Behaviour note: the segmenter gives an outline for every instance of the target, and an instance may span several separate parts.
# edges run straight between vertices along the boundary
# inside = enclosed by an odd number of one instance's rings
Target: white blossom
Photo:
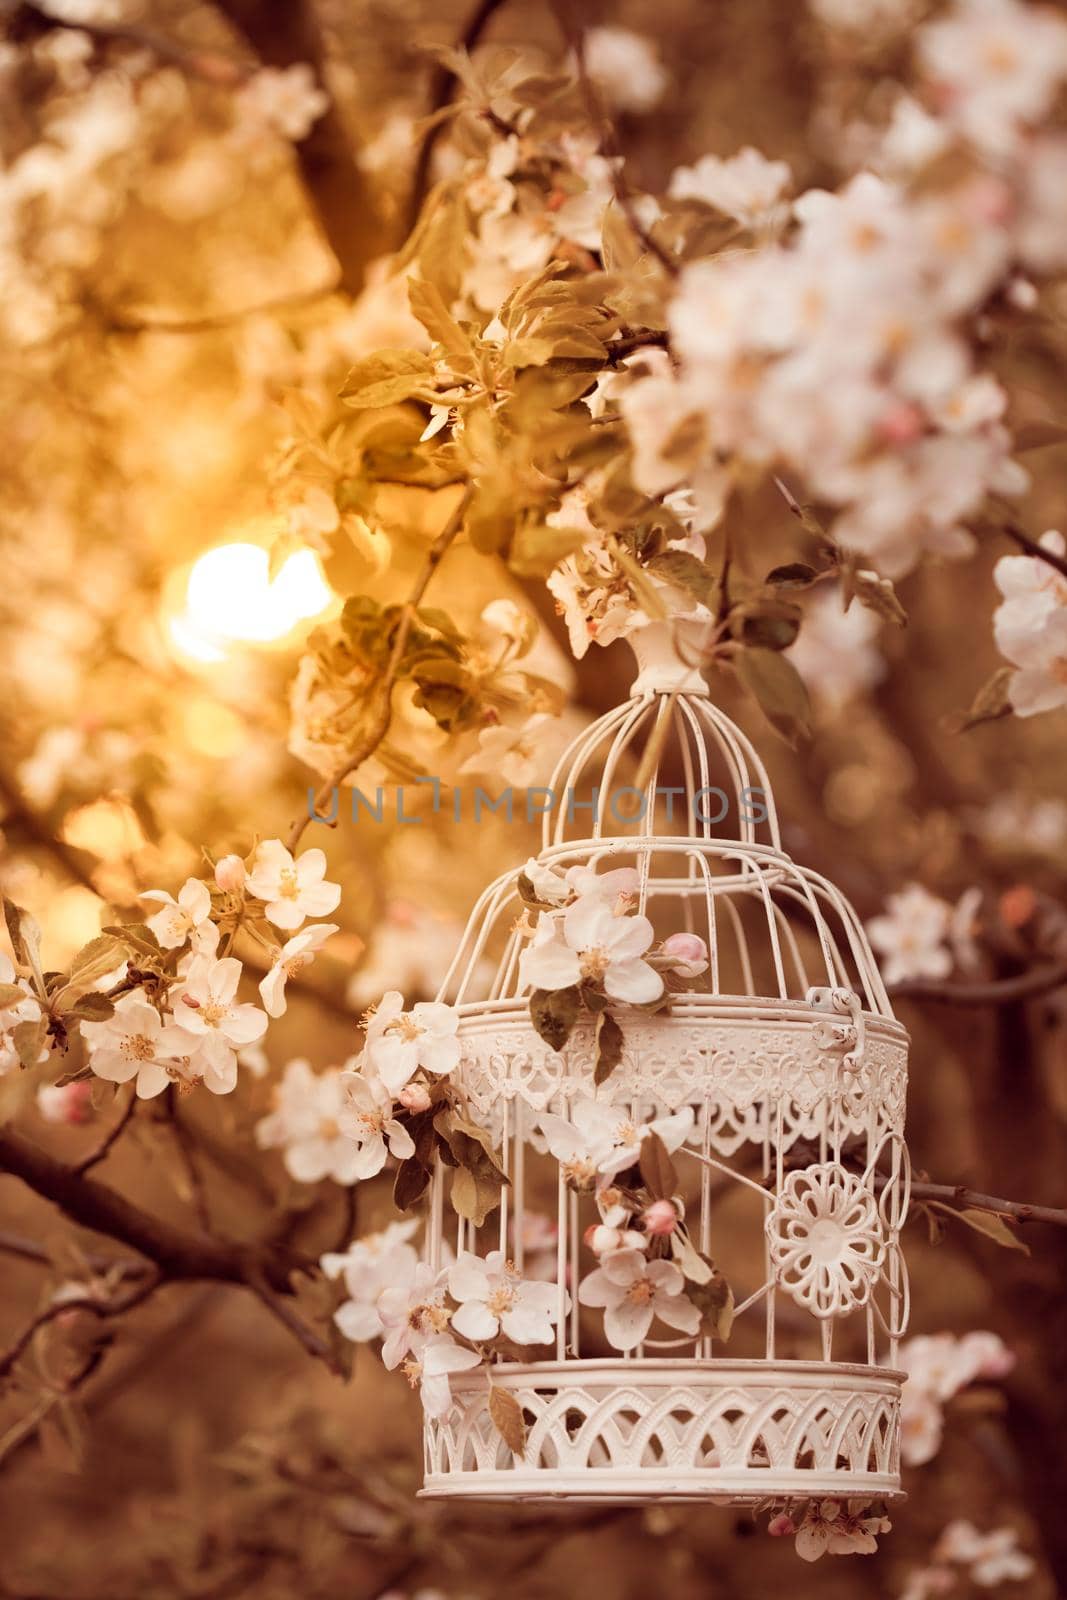
[[[452,1328],[464,1337],[480,1342],[495,1338],[501,1333],[516,1344],[549,1344],[560,1309],[558,1289],[552,1283],[525,1280],[499,1249],[482,1258],[465,1250],[448,1270],[448,1292],[460,1305],[452,1315]],[[570,1296],[564,1291],[564,1312],[569,1309]]]
[[[345,1101],[338,1120],[341,1131],[357,1145],[358,1155],[355,1170],[357,1179],[369,1178],[382,1170],[388,1155],[403,1161],[414,1154],[415,1146],[407,1130],[393,1115],[393,1096],[380,1080],[368,1078],[357,1072],[344,1072],[341,1080]]]
[[[329,937],[338,931],[339,924],[320,924],[302,929],[273,953],[271,968],[259,983],[259,990],[267,1015],[274,1019],[284,1014],[287,1008],[286,985],[289,979],[295,977],[307,967]]]
[[[174,1059],[189,1051],[189,1037],[174,1024],[165,1024],[156,1007],[148,1003],[141,992],[122,996],[116,1003],[112,1016],[99,1023],[83,1022],[81,1030],[89,1049],[89,1066],[97,1076],[116,1083],[135,1081],[135,1092],[139,1098],[151,1098],[161,1093],[172,1080]]]
[[[313,125],[329,109],[330,97],[317,83],[312,67],[306,63],[295,63],[282,69],[262,67],[238,90],[235,100],[235,110],[239,127],[250,135],[268,131],[294,143],[306,138]]]
[[[163,950],[181,947],[210,920],[211,898],[207,884],[198,879],[188,878],[180,891],[176,900],[167,892],[155,890],[143,891],[141,899],[160,903],[162,909],[146,919],[146,925],[154,934]]]
[[[1009,684],[1010,703],[1018,716],[1026,717],[1067,706],[1067,578],[1039,557],[1023,556],[1003,556],[996,564],[993,577],[1004,599],[994,614],[994,634],[999,650],[1015,668]],[[1063,536],[1055,530],[1043,534],[1040,545],[1051,553],[1062,557],[1066,548]]]
[[[408,1241],[419,1226],[417,1219],[390,1224],[380,1232],[354,1240],[345,1253],[326,1253],[319,1262],[326,1279],[343,1278],[349,1298],[339,1306],[334,1314],[334,1321],[344,1336],[354,1342],[365,1342],[381,1336],[383,1328],[377,1307],[378,1296],[388,1287],[402,1287],[413,1280],[418,1262],[417,1251]]]
[[[296,930],[307,917],[322,917],[335,910],[341,898],[341,887],[325,880],[326,858],[322,850],[315,848],[304,851],[296,861],[279,839],[265,840],[257,847],[247,882],[247,892],[265,903],[264,914],[274,925],[285,930]]]
[[[408,1011],[404,1010],[403,996],[396,990],[387,993],[367,1017],[365,1056],[367,1070],[380,1077],[387,1089],[396,1095],[420,1067],[438,1076],[452,1073],[460,1060],[460,1045],[457,1037],[458,1015],[454,1008],[439,1002],[418,1002]]]
[[[360,1147],[341,1131],[341,1118],[346,1104],[341,1071],[335,1068],[316,1075],[307,1059],[297,1058],[289,1063],[273,1095],[274,1110],[256,1124],[255,1137],[260,1148],[280,1148],[288,1175],[302,1183],[315,1183],[327,1178],[347,1187],[360,1178]]]
[[[672,174],[668,189],[669,197],[681,200],[696,199],[702,201],[751,228],[772,219],[781,210],[781,198],[791,182],[791,170],[785,161],[770,161],[754,148],[747,146],[728,159],[706,154],[694,166],[677,168]]]
[[[604,1330],[608,1340],[617,1350],[628,1351],[645,1341],[655,1317],[671,1328],[694,1336],[700,1329],[701,1313],[685,1293],[685,1280],[680,1268],[672,1262],[660,1259],[649,1260],[641,1250],[621,1249],[604,1256],[599,1267],[581,1281],[578,1296],[580,1304],[605,1309]]]
[[[650,39],[625,27],[604,25],[590,28],[584,34],[585,67],[613,106],[622,111],[648,112],[661,100],[671,81]]]
[[[889,985],[915,978],[937,980],[947,977],[952,968],[952,956],[947,944],[951,914],[950,906],[918,884],[912,884],[888,897],[886,913],[871,920],[866,926],[871,942],[882,958],[883,977]]]
[[[599,896],[586,894],[560,915],[541,913],[532,943],[520,956],[520,980],[534,989],[557,990],[588,981],[603,987],[605,994],[614,999],[639,1005],[657,1000],[663,992],[663,978],[642,958],[654,939],[653,927],[646,917],[619,915]]]
[[[643,1140],[650,1134],[658,1135],[669,1154],[678,1149],[693,1130],[694,1114],[691,1107],[647,1123],[635,1122],[624,1107],[615,1107],[603,1101],[581,1098],[572,1102],[569,1119],[553,1113],[542,1113],[538,1125],[550,1152],[560,1164],[567,1182],[578,1188],[591,1188],[597,1179],[612,1176],[637,1163]]]

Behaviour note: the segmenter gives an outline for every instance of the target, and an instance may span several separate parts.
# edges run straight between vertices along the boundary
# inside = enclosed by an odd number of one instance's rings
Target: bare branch
[[[942,1202],[959,1208],[981,1210],[1012,1219],[1019,1223],[1035,1221],[1067,1228],[1067,1210],[1011,1200],[978,1192],[962,1185],[943,1184],[914,1180],[911,1186],[912,1199]]]
[[[291,1293],[290,1274],[310,1267],[310,1259],[273,1241],[246,1244],[223,1242],[187,1233],[148,1213],[96,1179],[83,1176],[10,1128],[0,1129],[0,1169],[20,1179],[38,1195],[56,1205],[73,1223],[124,1243],[154,1263],[164,1277],[176,1280],[210,1280],[246,1285],[249,1271],[258,1271],[277,1293]]]
[[[162,1278],[157,1275],[125,1294],[110,1300],[97,1298],[87,1293],[83,1298],[56,1300],[43,1310],[29,1323],[0,1357],[0,1380],[9,1373],[33,1341],[40,1330],[61,1316],[82,1311],[99,1318],[108,1318],[120,1315],[146,1300],[161,1284]]]
[[[320,1360],[336,1375],[340,1375],[340,1369],[332,1352],[324,1340],[312,1329],[307,1326],[287,1305],[272,1294],[261,1275],[252,1272],[247,1279],[248,1285],[266,1308],[311,1356]]]
[[[1046,548],[1032,538],[1016,525],[1012,523],[1005,523],[1000,530],[1030,556],[1044,562],[1063,576],[1067,578],[1067,559]]]
[[[345,764],[322,786],[314,798],[313,811],[321,818],[333,790],[373,754],[387,734],[391,718],[391,695],[397,679],[416,611],[437,568],[460,531],[473,491],[469,484],[442,531],[430,547],[411,593],[402,609],[386,671],[376,686],[375,704],[368,731]],[[311,818],[312,810],[310,806],[292,825],[287,840],[289,851],[295,850]]]
[[[74,1165],[73,1172],[80,1174],[84,1174],[105,1159],[128,1126],[135,1113],[137,1105],[137,1098],[135,1092],[131,1091],[128,1101],[119,1118],[93,1151]]]
[[[1037,968],[1012,977],[988,982],[944,982],[922,979],[905,980],[887,989],[891,999],[918,999],[965,1006],[1006,1005],[1047,993],[1067,983],[1067,964],[1057,964],[1052,966]]]

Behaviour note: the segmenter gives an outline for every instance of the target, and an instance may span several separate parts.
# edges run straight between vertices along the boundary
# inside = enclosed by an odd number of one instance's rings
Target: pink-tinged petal
[[[315,917],[325,916],[336,909],[341,899],[341,889],[339,885],[325,882],[302,888],[300,892],[300,903],[305,915]]]
[[[650,1130],[659,1136],[668,1152],[673,1153],[677,1150],[693,1130],[695,1118],[692,1107],[686,1107],[669,1117],[657,1119],[649,1124]]]
[[[581,1281],[578,1291],[578,1300],[581,1305],[596,1308],[603,1308],[615,1303],[625,1291],[622,1287],[611,1282],[602,1268],[597,1268]]]
[[[224,1021],[220,1030],[233,1044],[239,1046],[249,1044],[262,1037],[268,1027],[268,1019],[264,1012],[251,1003],[242,1003],[233,1008]]]
[[[520,977],[522,984],[532,988],[551,991],[571,987],[579,981],[581,974],[580,964],[577,953],[560,943],[554,941],[543,945],[529,947],[520,955]]]
[[[820,1524],[806,1524],[799,1529],[795,1543],[796,1554],[805,1561],[813,1562],[819,1559],[826,1551],[829,1541],[829,1530]]]
[[[1067,684],[1038,668],[1028,668],[1014,674],[1009,684],[1009,697],[1016,716],[1027,717],[1055,710],[1067,703]]]
[[[357,1146],[353,1144],[352,1172],[354,1180],[363,1181],[378,1174],[385,1165],[387,1157],[386,1144],[380,1136],[374,1136]]]
[[[415,1041],[405,1040],[395,1034],[380,1037],[367,1045],[367,1054],[370,1066],[376,1072],[387,1089],[393,1094],[399,1093],[417,1069],[418,1063],[417,1045]]]
[[[695,1335],[699,1330],[701,1323],[701,1315],[699,1309],[683,1295],[673,1296],[659,1294],[654,1298],[653,1309],[656,1316],[669,1327],[686,1333]]]
[[[305,914],[292,899],[281,900],[271,901],[265,906],[265,916],[275,926],[286,931],[297,930],[305,919]]]
[[[91,1051],[89,1064],[95,1075],[107,1081],[125,1083],[138,1074],[139,1063],[117,1050],[105,1047]]]
[[[353,1342],[366,1342],[379,1336],[382,1330],[381,1318],[375,1306],[361,1304],[354,1300],[350,1300],[339,1306],[334,1315],[333,1321],[345,1338]]]
[[[304,1183],[316,1183],[325,1178],[330,1170],[332,1159],[330,1141],[320,1138],[306,1140],[289,1146],[282,1157],[287,1170],[296,1181]]]
[[[215,962],[211,970],[209,985],[212,994],[218,1003],[228,1005],[235,997],[243,969],[240,961],[232,957],[225,957]]]
[[[558,1303],[558,1290],[556,1284],[549,1282],[524,1282],[519,1291],[519,1299],[521,1304],[538,1312],[550,1315],[554,1314]],[[565,1295],[565,1313],[569,1308],[569,1295]]]
[[[392,1156],[399,1160],[406,1160],[415,1154],[415,1144],[407,1130],[394,1118],[386,1123],[389,1151]]]
[[[277,1018],[285,1014],[287,1007],[285,988],[287,975],[284,967],[279,960],[259,983],[258,988],[265,1010],[270,1018]]]
[[[645,1275],[647,1263],[643,1252],[632,1250],[619,1250],[606,1255],[602,1260],[601,1269],[612,1284],[625,1288]]]
[[[158,1011],[148,1003],[140,1000],[130,999],[124,1002],[120,1001],[115,1010],[113,1021],[120,1021],[122,1032],[127,1035],[142,1035],[153,1040],[157,1039],[162,1030],[162,1022]]]
[[[612,962],[607,969],[604,980],[604,991],[612,998],[631,1004],[647,1004],[659,999],[663,992],[663,978],[643,960],[634,959],[620,962]]]
[[[216,1095],[228,1094],[236,1088],[238,1076],[238,1066],[236,1054],[231,1050],[223,1057],[213,1052],[206,1059],[203,1076],[203,1082],[208,1091]]]
[[[413,1008],[413,1016],[420,1025],[438,1036],[446,1036],[455,1034],[458,1024],[458,1015],[453,1007],[440,1002],[417,1002]]]
[[[318,846],[305,850],[295,862],[297,881],[303,894],[304,890],[313,886],[324,878],[327,864],[325,854]]]
[[[156,1063],[148,1062],[141,1065],[137,1075],[136,1096],[140,1099],[155,1098],[167,1088],[171,1080],[166,1071]]]
[[[574,950],[586,950],[609,945],[619,919],[614,916],[608,904],[598,896],[590,895],[581,898],[565,911],[563,918],[563,929],[567,944]]]
[[[606,944],[614,961],[622,962],[641,956],[653,942],[654,931],[651,923],[645,916],[634,916],[614,917],[614,927]]]
[[[489,1274],[483,1261],[469,1253],[465,1252],[448,1269],[448,1290],[452,1297],[459,1301],[486,1299],[491,1291]]]
[[[647,1263],[646,1275],[657,1291],[669,1295],[675,1295],[682,1292],[684,1285],[684,1276],[678,1265],[664,1259],[657,1259]]]
[[[622,1351],[633,1349],[646,1338],[652,1321],[652,1311],[650,1305],[638,1305],[627,1298],[605,1310],[604,1329],[606,1337],[613,1346]]]
[[[563,1118],[551,1113],[544,1113],[539,1120],[539,1126],[544,1136],[550,1153],[557,1161],[564,1162],[572,1160],[584,1151],[585,1144],[579,1133],[572,1124]]]
[[[498,1320],[481,1300],[472,1300],[465,1301],[453,1315],[451,1320],[453,1328],[464,1337],[477,1341],[483,1341],[495,1337],[499,1327]]]
[[[545,1313],[519,1303],[511,1310],[503,1313],[500,1320],[503,1333],[517,1344],[537,1345],[550,1343],[553,1337],[552,1325]]]
[[[443,1075],[453,1072],[458,1065],[461,1055],[460,1041],[455,1037],[435,1038],[424,1037],[418,1043],[419,1062],[426,1069],[438,1075]]]

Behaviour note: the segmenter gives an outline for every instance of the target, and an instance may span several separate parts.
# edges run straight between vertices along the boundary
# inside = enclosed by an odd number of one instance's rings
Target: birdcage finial
[[[634,698],[656,693],[681,693],[708,696],[708,686],[699,668],[693,664],[693,656],[678,628],[664,621],[651,623],[633,633],[628,640],[637,658],[639,672],[631,687],[630,694]]]

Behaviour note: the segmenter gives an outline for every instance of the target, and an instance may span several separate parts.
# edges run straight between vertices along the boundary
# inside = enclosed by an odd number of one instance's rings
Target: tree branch
[[[236,87],[248,79],[254,69],[248,64],[218,52],[191,48],[155,30],[131,23],[111,23],[82,19],[77,21],[55,16],[30,0],[5,4],[0,9],[12,13],[12,26],[17,32],[34,33],[67,29],[87,34],[102,44],[125,45],[148,52],[161,61],[177,67],[187,74],[221,87]]]
[[[1006,523],[999,529],[1030,556],[1047,564],[1062,576],[1067,577],[1067,559],[1046,548],[1032,538],[1016,525],[1012,523]]]
[[[443,61],[436,65],[431,82],[429,114],[435,119],[423,135],[414,167],[405,218],[405,233],[410,234],[416,223],[429,187],[429,177],[433,153],[444,126],[444,120],[439,116],[451,103],[460,79]],[[505,0],[480,0],[469,18],[457,43],[457,48],[470,53],[477,47],[489,22],[503,4]]]
[[[942,1184],[923,1181],[913,1181],[911,1185],[911,1197],[915,1199],[944,1202],[961,1208],[980,1210],[1011,1218],[1020,1223],[1035,1221],[1067,1228],[1067,1210],[1011,1200],[978,1192],[963,1185]]]
[[[224,1242],[185,1233],[148,1213],[95,1179],[83,1176],[22,1136],[6,1128],[0,1130],[0,1169],[16,1177],[78,1225],[120,1241],[154,1263],[164,1277],[175,1280],[211,1280],[247,1286],[249,1272],[258,1272],[273,1289],[282,1294],[291,1293],[290,1273],[308,1268],[310,1260],[271,1241],[249,1244]]]
[[[107,1318],[120,1315],[146,1300],[161,1284],[162,1278],[157,1275],[114,1300],[97,1299],[88,1294],[84,1298],[55,1301],[38,1314],[23,1330],[0,1357],[0,1379],[6,1377],[41,1329],[65,1314],[83,1311],[99,1318]]]
[[[935,1002],[968,1006],[1005,1005],[1049,992],[1067,983],[1067,963],[1033,969],[1013,977],[983,983],[969,982],[956,983],[922,979],[905,980],[888,988],[890,999],[921,999]]]
[[[127,1103],[119,1118],[93,1151],[75,1164],[72,1170],[77,1174],[82,1175],[104,1160],[126,1129],[135,1113],[137,1105],[137,1095],[132,1090]]]
[[[326,112],[314,122],[307,136],[292,148],[308,198],[340,269],[340,287],[354,296],[362,290],[367,264],[387,248],[387,238],[376,195],[357,161],[354,137],[331,94]],[[216,0],[220,10],[268,67],[281,68],[298,63],[309,63],[320,87],[329,94],[327,79],[328,50],[310,0]]]
[[[323,811],[329,802],[332,790],[373,754],[387,734],[392,714],[391,698],[417,609],[438,566],[459,533],[473,493],[472,485],[468,485],[442,531],[430,546],[409,598],[403,605],[386,671],[376,687],[376,702],[368,731],[347,761],[320,789],[307,809],[292,825],[287,840],[288,850],[295,851],[313,813],[324,820]]]

